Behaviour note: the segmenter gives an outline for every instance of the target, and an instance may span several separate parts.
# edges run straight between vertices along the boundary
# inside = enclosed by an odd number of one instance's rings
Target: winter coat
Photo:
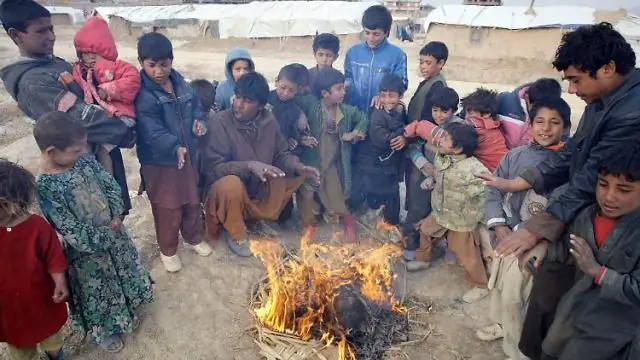
[[[432,98],[434,93],[447,86],[446,80],[442,73],[438,73],[430,78],[422,81],[419,85],[411,99],[408,106],[408,112],[409,122],[420,120],[427,120],[433,123],[432,108]]]
[[[500,226],[507,226],[513,229],[519,225],[523,220],[520,214],[525,199],[528,195],[528,191],[522,191],[514,193],[506,193],[496,188],[491,187],[487,187],[485,194],[485,206],[484,204],[486,225],[490,229]],[[535,166],[548,159],[553,155],[555,151],[541,146],[537,144],[530,144],[513,149],[506,154],[495,171],[493,175],[506,179],[514,179],[531,166]],[[544,210],[545,201],[540,211]]]
[[[369,48],[365,42],[361,42],[351,47],[347,52],[345,56],[344,69],[347,87],[346,99],[348,104],[353,106],[364,112],[368,113],[371,103],[373,97],[378,94],[381,81],[386,74],[395,74],[404,80],[405,87],[408,86],[407,65],[407,57],[402,49],[390,43],[386,39],[374,49]]]
[[[136,148],[139,162],[143,165],[177,166],[177,148],[182,147],[187,148],[191,159],[197,159],[196,152],[196,138],[192,131],[195,120],[205,121],[205,116],[193,89],[180,73],[175,70],[171,70],[170,79],[173,85],[173,93],[169,93],[156,82],[142,71],[141,74],[142,86],[135,103],[136,109],[138,135],[138,144]]]
[[[110,144],[122,147],[131,147],[135,144],[136,136],[134,129],[129,127],[123,121],[115,121],[100,106],[84,103],[83,92],[72,76],[72,66],[63,59],[54,56],[36,59],[23,57],[1,69],[0,76],[8,93],[18,102],[18,106],[27,116],[36,121],[45,113],[53,111],[62,111],[68,113],[72,119],[83,124],[87,132],[87,139],[90,143],[99,144]]]
[[[140,74],[135,66],[127,62],[118,59],[118,54],[115,41],[106,21],[97,15],[86,20],[83,26],[79,29],[74,38],[74,45],[78,53],[95,53],[99,56],[92,69],[86,69],[81,61],[77,61],[73,66],[73,74],[75,80],[83,90],[84,100],[87,104],[98,103],[110,116],[126,116],[134,118],[135,114],[134,100],[140,88]],[[98,95],[98,89],[104,90],[109,97],[103,101]]]
[[[321,101],[310,95],[296,97],[296,101],[307,117],[309,122],[310,135],[319,140],[321,135],[323,118]],[[343,119],[338,123],[338,137],[341,138],[343,134],[356,130],[366,134],[369,126],[369,120],[366,114],[349,105],[341,104],[339,108],[343,115]],[[341,176],[341,181],[345,198],[349,198],[351,192],[353,171],[352,167],[353,151],[354,144],[350,142],[340,141],[340,162],[339,172]],[[312,148],[304,147],[300,159],[304,164],[316,168],[320,168],[320,155],[318,147]]]
[[[406,122],[406,113],[395,110],[388,112],[384,110],[373,110],[370,117],[370,121],[367,136],[359,149],[356,159],[357,166],[365,172],[375,174],[391,176],[398,176],[401,172],[404,156],[404,150],[396,151],[392,150],[390,146],[391,140],[399,136],[403,135]]]
[[[231,67],[234,61],[242,59],[249,61],[250,70],[254,71],[255,67],[251,56],[247,50],[243,48],[236,47],[230,50],[227,54],[225,61],[225,75],[226,79],[219,84],[216,90],[215,102],[221,111],[231,107],[231,99],[235,93],[236,82],[232,75]]]
[[[498,114],[517,120],[521,122],[527,123],[528,119],[528,112],[524,96],[526,92],[531,84],[527,83],[518,87],[512,91],[506,92],[501,92],[498,96]]]
[[[559,196],[557,200],[550,201],[545,213],[531,219],[525,225],[527,229],[553,241],[559,238],[567,224],[571,223],[580,210],[594,203],[598,169],[603,158],[608,157],[610,149],[618,144],[640,140],[640,70],[636,69],[630,73],[622,85],[607,96],[587,106],[574,136],[568,140],[566,145],[550,159],[524,172],[521,177],[529,183],[536,192],[545,193],[565,183],[571,183]]]
[[[594,233],[594,219],[598,206],[594,204],[579,212],[566,234],[573,234],[584,239],[594,253],[597,262],[607,268],[600,280],[600,284],[596,284],[594,278],[579,271],[575,285],[565,294],[557,308],[555,318],[542,346],[544,353],[560,360],[627,360],[638,359],[637,335],[640,322],[640,248],[638,244],[640,237],[640,229],[637,225],[640,220],[640,210],[630,213],[618,220],[601,248],[597,248]],[[566,238],[553,245],[563,247],[566,254],[569,250],[569,240]]]

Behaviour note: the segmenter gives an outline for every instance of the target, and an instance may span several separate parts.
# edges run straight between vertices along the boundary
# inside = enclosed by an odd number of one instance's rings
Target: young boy
[[[397,109],[404,92],[404,84],[401,78],[393,74],[388,74],[382,79],[378,96],[383,105],[383,109],[374,109],[370,117],[370,124],[367,136],[356,158],[356,166],[363,176],[358,176],[359,179],[354,179],[354,188],[366,202],[370,209],[382,209],[382,221],[390,225],[397,226],[400,221],[400,206],[399,183],[402,179],[405,139],[402,137],[406,123],[406,114],[403,108]],[[396,232],[390,231],[389,236],[394,242],[398,241]]]
[[[436,182],[431,197],[432,213],[420,223],[420,247],[416,252],[416,259],[407,263],[408,270],[415,271],[428,267],[432,256],[432,247],[436,240],[446,237],[449,249],[455,254],[466,270],[467,278],[471,283],[478,285],[486,285],[488,280],[480,249],[480,238],[477,230],[479,223],[483,220],[484,188],[483,181],[473,175],[486,169],[473,155],[478,145],[479,138],[473,126],[459,123],[445,123],[440,134],[433,143],[438,150],[434,161]]]
[[[230,50],[227,54],[225,61],[225,74],[226,80],[222,81],[216,89],[216,94],[215,101],[220,110],[224,110],[231,107],[232,102],[231,100],[234,95],[236,82],[244,74],[255,71],[255,66],[250,54],[246,49],[237,47]]]
[[[135,103],[138,120],[137,125],[140,140],[136,149],[146,190],[151,205],[162,262],[168,272],[178,272],[182,266],[178,255],[179,233],[192,248],[201,256],[208,256],[211,252],[211,248],[203,239],[203,230],[198,183],[199,179],[197,169],[197,137],[204,135],[206,127],[201,124],[204,118],[199,101],[189,83],[172,67],[173,57],[173,48],[170,40],[160,33],[153,32],[143,35],[138,41],[138,57],[142,68],[141,73],[142,86]]]
[[[313,41],[312,47],[317,66],[309,69],[309,76],[311,88],[312,88],[318,71],[325,68],[332,68],[334,63],[339,56],[340,44],[339,38],[333,34],[329,33],[323,33],[316,36]]]
[[[122,121],[116,121],[99,106],[85,103],[83,91],[74,80],[72,66],[64,60],[53,55],[55,36],[50,13],[45,7],[32,0],[9,0],[0,2],[0,21],[9,36],[18,48],[20,55],[18,59],[0,70],[0,76],[8,93],[17,101],[19,107],[27,116],[36,121],[45,113],[56,110],[66,112],[76,121],[84,125],[87,131],[88,142],[95,144],[111,144],[120,147],[133,147],[136,140],[135,131]],[[115,149],[110,153],[113,162],[114,176],[120,185],[125,208],[123,215],[126,215],[131,207],[126,181],[125,167],[119,149]]]
[[[558,81],[554,79],[543,78],[535,81],[535,82],[523,85],[510,92],[503,92],[498,95],[498,110],[499,118],[502,124],[501,128],[505,138],[507,145],[510,149],[527,144],[529,140],[528,133],[530,111],[538,100],[545,98],[557,98],[561,96],[561,87]]]
[[[549,255],[555,252],[565,255],[566,262],[574,263],[578,269],[577,281],[563,297],[557,308],[555,318],[542,346],[544,359],[570,360],[574,359],[589,360],[604,359],[623,360],[640,358],[640,349],[637,345],[640,310],[640,229],[640,147],[637,141],[618,144],[610,149],[598,164],[598,177],[595,192],[597,203],[589,206],[580,212],[567,231],[568,239],[549,246]]]
[[[393,20],[391,14],[388,9],[381,5],[376,5],[368,8],[363,14],[362,23],[365,41],[357,44],[350,48],[346,53],[344,67],[347,90],[346,98],[348,103],[362,111],[368,113],[372,104],[372,100],[377,93],[382,79],[385,74],[393,73],[403,79],[404,85],[408,86],[407,65],[407,57],[403,50],[387,41]]]
[[[345,94],[344,83],[345,79],[343,74],[332,68],[327,68],[319,71],[314,86],[314,92],[317,97],[309,96],[295,98],[309,120],[310,133],[318,142],[317,147],[304,147],[300,159],[305,165],[319,169],[322,177],[318,188],[311,187],[307,184],[303,185],[298,197],[303,226],[315,225],[315,216],[314,211],[317,207],[314,198],[314,192],[317,192],[322,204],[327,210],[329,214],[342,218],[345,232],[345,241],[350,242],[356,242],[356,228],[355,219],[347,205],[347,200],[350,196],[353,178],[352,171],[353,145],[364,139],[368,129],[369,121],[366,114],[351,106],[343,104]]]
[[[496,258],[492,265],[491,277],[489,281],[491,292],[491,317],[496,323],[478,331],[477,335],[481,340],[490,341],[503,337],[503,351],[511,360],[526,360],[519,350],[518,345],[532,283],[531,274],[518,268],[518,259],[513,257]],[[529,113],[531,117],[529,128],[531,143],[511,150],[503,158],[495,172],[496,176],[508,179],[517,178],[525,169],[539,164],[554,156],[555,152],[564,145],[562,141],[563,135],[569,132],[571,125],[570,118],[571,114],[569,105],[559,97],[538,100]],[[510,193],[506,193],[494,188],[486,187],[485,216],[487,228],[494,231],[498,243],[534,214],[544,209],[548,196],[537,195],[533,190]]]
[[[213,83],[204,79],[197,79],[190,82],[190,84],[202,107],[204,121],[195,123],[198,128],[196,131],[204,135],[207,131],[206,124],[219,109],[215,103],[215,99],[217,83]],[[196,140],[197,143],[196,160],[198,175],[198,186],[201,192],[205,189],[203,189],[205,179],[203,175],[205,170],[203,166],[201,154],[204,149],[206,136],[199,136]]]
[[[442,42],[433,41],[426,44],[420,51],[419,66],[423,79],[408,105],[408,123],[423,119],[432,121],[432,104],[431,99],[438,90],[446,87],[446,81],[441,72],[448,59],[448,47]],[[406,195],[406,205],[407,215],[402,230],[403,235],[409,240],[404,244],[415,250],[418,245],[418,233],[415,229],[416,223],[430,214],[431,190],[421,188],[427,179],[421,171],[424,164],[420,164],[416,167],[408,159],[405,171]],[[409,148],[419,148],[422,153],[422,141],[415,140],[409,143]],[[410,150],[406,154],[410,157],[418,154]]]

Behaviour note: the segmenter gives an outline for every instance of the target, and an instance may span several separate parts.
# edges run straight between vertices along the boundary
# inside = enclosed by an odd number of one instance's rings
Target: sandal
[[[100,344],[99,343],[99,347],[109,353],[117,353],[121,351],[124,347],[124,343],[122,339],[117,335],[114,335],[106,340]]]
[[[231,251],[238,256],[243,257],[251,257],[252,255],[250,248],[250,243],[248,238],[238,240],[234,239],[225,231],[224,234],[227,244]]]

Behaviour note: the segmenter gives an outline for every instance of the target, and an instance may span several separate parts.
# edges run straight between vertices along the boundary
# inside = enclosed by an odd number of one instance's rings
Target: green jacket
[[[322,127],[322,114],[321,101],[314,96],[310,95],[305,95],[296,97],[296,102],[308,118],[310,131],[310,135],[319,140],[321,135]],[[365,134],[367,133],[369,122],[368,116],[354,107],[346,104],[341,104],[340,107],[343,117],[338,126],[338,136],[341,138],[343,134],[356,130],[358,130]],[[340,152],[341,162],[339,171],[343,188],[345,199],[350,195],[352,180],[352,154],[354,145],[353,143],[341,141]],[[313,148],[303,147],[302,153],[299,158],[305,165],[313,167],[319,168],[320,164],[319,148]]]

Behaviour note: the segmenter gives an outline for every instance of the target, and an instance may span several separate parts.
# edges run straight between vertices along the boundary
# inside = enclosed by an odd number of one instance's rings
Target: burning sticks
[[[294,336],[306,341],[316,339],[327,345],[337,344],[339,360],[370,359],[380,359],[385,351],[394,343],[407,340],[408,326],[406,311],[394,297],[392,287],[395,277],[391,269],[393,259],[400,255],[400,248],[390,244],[368,249],[359,248],[355,245],[328,245],[312,243],[307,232],[301,240],[300,256],[288,254],[279,243],[270,241],[251,242],[251,251],[265,264],[267,275],[255,292],[252,307],[256,320],[261,326],[276,332]]]

